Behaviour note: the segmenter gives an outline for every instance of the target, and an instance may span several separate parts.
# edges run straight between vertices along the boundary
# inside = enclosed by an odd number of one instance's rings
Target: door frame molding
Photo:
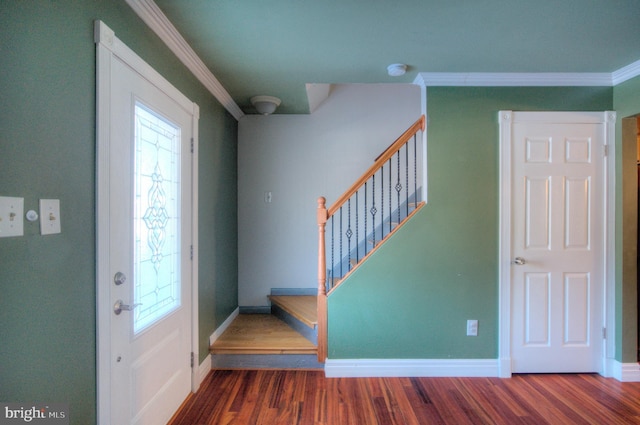
[[[615,129],[616,115],[615,111],[593,112],[518,112],[503,110],[498,114],[499,130],[499,244],[499,327],[498,372],[500,377],[508,378],[512,375],[511,358],[511,293],[512,225],[511,221],[512,207],[512,169],[511,130],[513,122],[518,119],[525,119],[529,122],[536,120],[563,123],[573,122],[600,123],[604,125],[605,158],[603,168],[604,236],[603,272],[604,277],[603,294],[603,326],[606,330],[607,337],[603,343],[603,357],[600,371],[601,375],[610,377],[615,375],[611,365],[615,357],[615,190]]]
[[[191,216],[191,237],[193,248],[191,267],[191,350],[194,354],[195,362],[191,369],[191,386],[194,393],[199,386],[201,377],[198,372],[199,346],[198,323],[198,131],[199,107],[188,99],[177,89],[115,36],[114,32],[102,21],[96,20],[94,24],[94,41],[96,45],[96,231],[96,370],[97,424],[110,424],[111,400],[110,394],[111,380],[110,368],[111,350],[111,330],[110,321],[112,310],[110,299],[111,278],[109,268],[109,247],[110,243],[109,212],[110,203],[109,192],[110,185],[109,174],[110,119],[110,74],[111,62],[115,56],[120,59],[192,114],[192,137],[193,135],[191,166],[192,193]]]

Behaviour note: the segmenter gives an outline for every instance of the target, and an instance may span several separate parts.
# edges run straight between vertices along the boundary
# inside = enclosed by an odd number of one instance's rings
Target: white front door
[[[604,258],[604,185],[605,129],[603,113],[539,113],[513,112],[511,132],[512,189],[511,292],[511,372],[601,372],[603,353]]]
[[[191,263],[192,235],[191,144],[197,107],[169,86],[166,81],[143,65],[137,56],[127,58],[99,45],[99,104],[108,107],[103,124],[108,127],[106,140],[99,140],[98,193],[99,237],[99,269],[98,284],[100,380],[109,382],[99,386],[99,391],[109,391],[101,396],[98,408],[110,410],[99,414],[101,421],[113,424],[162,424],[167,422],[192,390],[192,272]],[[101,333],[109,331],[108,341]]]

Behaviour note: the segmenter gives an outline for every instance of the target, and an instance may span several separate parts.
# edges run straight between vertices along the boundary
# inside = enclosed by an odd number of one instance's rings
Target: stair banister
[[[317,217],[319,239],[318,250],[318,295],[317,299],[318,307],[318,328],[318,361],[324,363],[328,354],[327,331],[327,274],[325,234],[327,221],[353,196],[388,161],[419,131],[424,131],[426,123],[424,114],[376,159],[373,165],[340,197],[334,203],[328,210],[326,206],[326,199],[322,197],[318,198]]]
[[[328,217],[330,217],[338,211],[340,207],[344,205],[347,200],[353,196],[358,189],[372,176],[377,172],[379,168],[395,154],[397,150],[409,141],[419,130],[424,131],[425,127],[425,116],[423,115],[410,127],[376,159],[373,165],[339,198],[334,203],[328,210]]]

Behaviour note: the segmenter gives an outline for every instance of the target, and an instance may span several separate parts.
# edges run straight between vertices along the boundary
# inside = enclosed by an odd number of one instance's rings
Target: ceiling
[[[412,83],[418,74],[428,72],[455,73],[611,73],[640,60],[640,0],[630,0],[400,0],[155,0],[156,3],[245,113],[255,113],[249,99],[255,95],[273,95],[283,100],[276,113],[309,113],[306,83]],[[388,77],[385,67],[397,62],[409,65],[407,74],[400,77]]]

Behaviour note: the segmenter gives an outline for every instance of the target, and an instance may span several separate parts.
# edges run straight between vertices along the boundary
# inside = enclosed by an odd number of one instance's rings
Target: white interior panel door
[[[116,54],[101,44],[99,48],[99,126],[108,127],[99,133],[98,209],[99,399],[99,423],[124,424],[165,424],[189,394],[192,388],[193,316],[192,294],[193,288],[191,257],[193,236],[192,223],[192,139],[197,120],[197,106],[183,96],[129,50],[125,49]]]
[[[513,256],[511,281],[512,307],[512,372],[595,372],[601,369],[602,353],[604,254],[603,222],[604,212],[603,187],[604,124],[589,122],[574,122],[558,123],[557,119],[545,120],[539,115],[532,121],[518,120],[518,113],[514,113],[512,132],[512,244],[511,251]]]

